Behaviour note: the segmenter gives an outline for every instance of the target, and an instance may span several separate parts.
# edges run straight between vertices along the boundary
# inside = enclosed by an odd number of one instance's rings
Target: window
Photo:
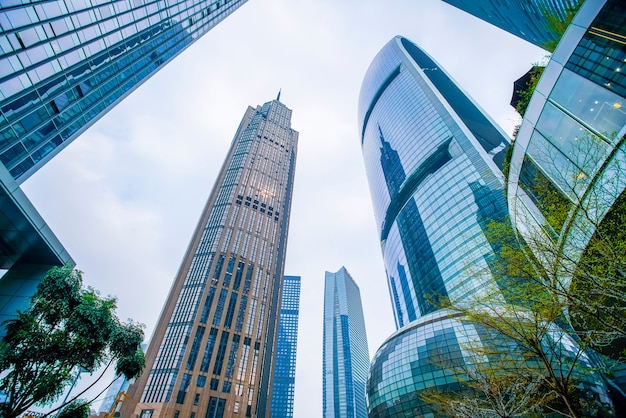
[[[224,381],[223,383],[222,392],[225,393],[230,393],[231,391],[231,389],[232,383],[228,381]]]

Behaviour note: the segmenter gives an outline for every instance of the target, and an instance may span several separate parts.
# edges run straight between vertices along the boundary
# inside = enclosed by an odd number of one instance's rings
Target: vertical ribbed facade
[[[365,387],[369,365],[369,357],[363,312],[359,288],[343,266],[337,273],[325,272],[323,347],[323,418],[362,418],[367,416],[367,412],[365,400]]]
[[[276,350],[271,407],[271,417],[293,418],[297,345],[301,276],[285,276],[283,281],[282,296],[279,321],[278,337]]]
[[[541,47],[559,36],[552,22],[564,22],[568,12],[583,0],[443,0],[443,1],[518,37]]]
[[[41,1],[7,0],[0,2],[0,160],[18,182],[23,181],[131,92],[188,46],[248,0],[61,0]]]
[[[122,416],[219,418],[227,416],[258,417],[269,416],[271,386],[277,334],[282,281],[297,148],[298,133],[291,128],[291,111],[277,99],[255,108],[248,108],[238,129],[212,192],[206,205],[158,323],[147,354],[147,365],[144,373],[131,388],[133,400],[126,405]]]

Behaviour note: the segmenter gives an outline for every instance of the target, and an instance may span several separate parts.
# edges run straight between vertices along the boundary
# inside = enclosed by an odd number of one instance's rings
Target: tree
[[[439,415],[460,418],[472,418],[476,417],[493,418],[528,417],[538,414],[543,410],[543,405],[551,401],[553,397],[551,393],[545,389],[537,369],[523,354],[514,342],[491,330],[474,323],[473,326],[481,330],[480,341],[467,341],[462,344],[465,355],[465,361],[452,364],[441,359],[429,359],[458,378],[462,390],[452,392],[441,392],[433,390],[421,396],[424,401],[428,402]]]
[[[466,354],[466,363],[462,368],[456,367],[453,371],[469,390],[461,393],[439,393],[426,400],[437,403],[449,416],[462,417],[479,416],[500,417],[543,416],[553,413],[572,418],[587,416],[590,411],[596,411],[596,416],[611,416],[611,406],[604,404],[598,394],[588,390],[592,383],[599,378],[597,366],[588,352],[588,340],[577,339],[556,324],[564,324],[563,306],[555,302],[549,292],[536,283],[529,282],[506,292],[505,298],[512,303],[493,303],[502,298],[502,289],[495,286],[467,304],[457,304],[446,307],[455,314],[462,313],[464,318],[480,330],[480,342],[463,343],[462,348]]]
[[[564,287],[558,279],[562,269],[552,271],[550,267],[558,268],[559,263],[547,264],[547,268],[535,258],[525,243],[520,241],[508,219],[490,222],[484,232],[494,251],[483,270],[468,265],[467,274],[474,276],[488,275],[492,284],[482,289],[479,295],[444,306],[456,315],[460,314],[479,329],[484,329],[480,342],[465,342],[462,347],[466,356],[466,364],[452,370],[467,390],[460,393],[431,393],[424,396],[425,401],[438,405],[447,416],[460,417],[480,416],[487,417],[508,417],[531,416],[536,413],[549,414],[553,413],[573,418],[590,415],[593,411],[594,416],[611,416],[611,406],[604,403],[597,393],[589,389],[600,377],[600,372],[610,371],[606,361],[601,362],[591,348],[606,342],[608,333],[594,329],[574,329],[570,324],[568,315],[579,303],[586,312],[591,312],[591,306],[612,311],[615,300],[594,300],[592,305],[573,289]],[[596,258],[596,263],[604,266],[615,263],[600,262],[604,258]],[[595,294],[610,294],[609,290]],[[552,208],[564,208],[556,204]]]
[[[56,401],[66,387],[75,377],[74,370],[79,367],[90,374],[105,364],[107,368],[115,362],[115,371],[129,379],[137,377],[146,365],[140,345],[144,338],[143,325],[129,321],[123,324],[115,315],[116,301],[113,297],[102,297],[92,288],[83,286],[82,273],[67,265],[63,267],[53,267],[41,281],[27,309],[19,312],[16,319],[6,321],[6,335],[0,344],[0,366],[3,376],[0,382],[0,389],[5,397],[4,403],[0,403],[0,417],[15,418],[35,404],[47,405]]]
[[[78,399],[72,402],[71,402],[64,407],[60,412],[56,418],[87,418],[90,413],[90,406],[91,402],[83,399]]]
[[[618,360],[626,355],[626,254],[626,193],[624,189],[626,178],[623,165],[626,160],[624,138],[618,139],[615,132],[598,135],[583,132],[575,137],[568,151],[569,164],[553,164],[561,157],[558,151],[548,145],[535,147],[532,159],[526,156],[520,171],[519,187],[530,196],[545,221],[541,228],[524,232],[522,236],[524,244],[530,249],[525,253],[538,255],[532,269],[540,269],[542,273],[527,276],[543,284],[564,306],[568,320],[580,336],[585,333],[593,348]],[[523,265],[523,255],[509,251],[507,264]],[[548,177],[539,167],[549,170]]]

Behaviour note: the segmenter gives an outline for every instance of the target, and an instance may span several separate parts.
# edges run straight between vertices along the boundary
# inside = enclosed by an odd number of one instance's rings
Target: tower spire
[[[282,88],[280,88],[277,96],[276,101],[280,101],[280,97]]]

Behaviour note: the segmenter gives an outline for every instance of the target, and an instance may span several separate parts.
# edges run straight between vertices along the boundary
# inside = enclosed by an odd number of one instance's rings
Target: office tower
[[[503,190],[502,157],[509,141],[502,132],[430,56],[406,38],[394,37],[375,57],[364,77],[359,100],[358,120],[363,156],[371,192],[392,305],[398,330],[383,343],[373,358],[367,388],[369,414],[371,418],[401,416],[432,416],[433,411],[419,395],[429,391],[453,391],[462,389],[456,373],[476,361],[468,353],[467,346],[493,347],[503,340],[494,340],[489,331],[456,313],[441,308],[442,302],[467,305],[487,294],[496,305],[509,302],[501,291],[509,284],[493,272],[496,246],[485,233],[489,220],[501,220],[507,213]],[[593,393],[607,394],[603,382],[599,379],[586,383]],[[563,343],[562,352],[564,356],[573,351]]]
[[[580,1],[576,0],[442,0],[445,2],[489,23],[538,46],[542,47],[560,35],[555,30],[553,22],[564,22],[569,11],[574,9]]]
[[[216,418],[236,416],[247,417],[264,417],[270,414],[270,399],[284,264],[295,167],[298,133],[291,128],[291,110],[279,101],[280,95],[277,99],[246,110],[180,267],[148,348],[145,371],[129,389],[131,399],[122,406],[122,417],[201,417]]]
[[[559,262],[563,267],[558,275],[563,287],[580,289],[573,276],[577,263],[591,251],[587,245],[598,229],[608,242],[614,238],[614,231],[623,229],[623,212],[626,202],[626,147],[623,142],[626,135],[626,50],[623,43],[626,38],[626,3],[618,0],[602,0],[584,3],[549,62],[530,102],[516,139],[512,155],[508,186],[508,203],[513,223],[526,239],[540,261],[554,263],[557,253],[546,254],[544,250],[559,244]],[[618,354],[623,344],[603,348],[606,354]],[[552,212],[554,207],[560,207],[565,216],[556,217]],[[608,231],[603,225],[614,225]],[[544,241],[547,245],[534,245]]]
[[[369,364],[369,357],[363,312],[359,288],[346,269],[342,267],[337,273],[325,272],[323,347],[323,418],[361,418],[367,416],[367,411],[365,397],[365,389]]]
[[[126,391],[130,383],[125,377],[121,376],[115,378],[114,382],[109,387],[106,392],[98,410],[98,413],[109,413],[115,404],[119,409],[120,404],[117,399],[123,400],[124,396],[120,393]]]
[[[0,161],[6,166],[12,177],[22,182],[115,105],[188,46],[243,4],[246,0],[110,0],[105,1],[61,0],[26,2],[19,0],[6,0],[0,6],[0,139]]]
[[[9,319],[14,319],[17,315],[17,310],[24,310],[35,292],[40,281],[51,267],[67,264],[74,266],[74,262],[5,167],[0,161],[0,324]],[[5,334],[5,327],[0,325],[0,340]]]
[[[0,209],[0,269],[7,271],[0,279],[0,321],[15,317],[16,309],[24,309],[41,279],[51,267],[75,263],[18,186],[104,114],[189,45],[243,4],[247,0],[110,0],[106,1],[58,0],[35,2],[8,0],[0,3],[0,196],[3,200]],[[4,327],[0,327],[0,338],[4,333]]]
[[[295,383],[295,377],[299,312],[301,276],[285,276],[283,280],[282,297],[279,319],[278,337],[276,349],[276,354],[271,405],[271,415],[274,417],[289,418],[293,417],[293,410]]]

